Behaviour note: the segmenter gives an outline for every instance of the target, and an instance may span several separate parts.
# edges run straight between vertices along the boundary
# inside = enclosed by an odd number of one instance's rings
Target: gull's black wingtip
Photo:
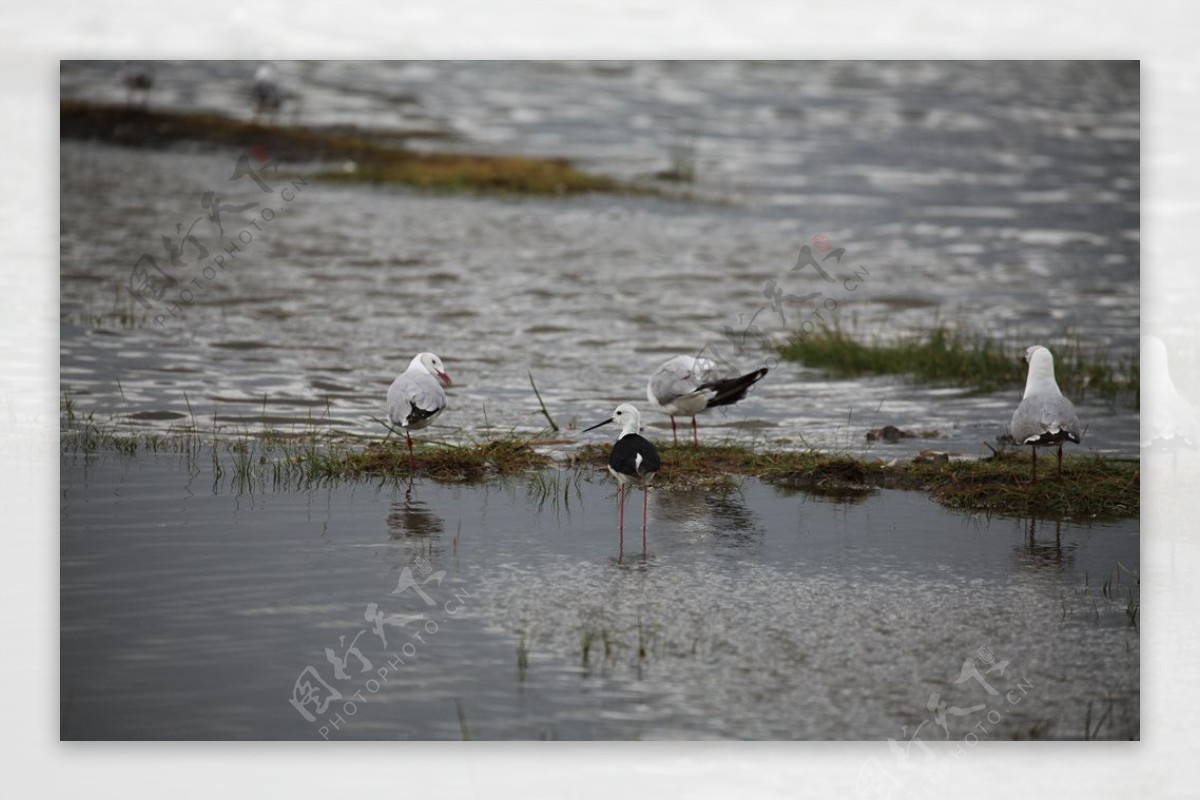
[[[744,375],[711,383],[708,387],[714,391],[714,395],[708,402],[705,408],[709,408],[736,403],[744,398],[752,386],[768,374],[769,368],[763,367]]]

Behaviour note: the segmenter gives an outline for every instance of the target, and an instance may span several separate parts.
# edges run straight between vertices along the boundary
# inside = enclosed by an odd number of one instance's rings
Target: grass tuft
[[[937,326],[925,332],[886,340],[878,338],[865,342],[836,327],[820,329],[811,334],[794,336],[780,351],[782,357],[843,376],[902,374],[922,383],[954,385],[985,392],[1023,388],[1027,369],[1020,359],[1029,343],[1009,343],[987,334],[977,334],[946,326]],[[1048,343],[1054,356],[1056,380],[1066,396],[1078,401],[1091,397],[1138,406],[1139,364],[1135,353],[1113,361],[1099,348],[1087,348],[1078,341]]]

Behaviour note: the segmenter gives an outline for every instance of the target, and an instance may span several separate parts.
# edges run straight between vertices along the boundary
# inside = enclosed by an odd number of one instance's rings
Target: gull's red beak
[[[437,376],[442,383],[447,386],[450,386],[452,383],[451,377],[447,373],[443,372],[438,372]]]

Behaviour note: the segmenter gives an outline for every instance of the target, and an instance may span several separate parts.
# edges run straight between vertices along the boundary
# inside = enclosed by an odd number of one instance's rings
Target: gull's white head
[[[449,386],[452,382],[450,377],[445,371],[442,361],[437,355],[429,352],[424,352],[417,355],[410,364],[410,368],[419,367],[437,378],[444,385]]]
[[[1052,353],[1045,346],[1035,345],[1028,347],[1024,354],[1023,361],[1029,365],[1025,394],[1026,398],[1033,392],[1051,392],[1060,393],[1055,379]]]

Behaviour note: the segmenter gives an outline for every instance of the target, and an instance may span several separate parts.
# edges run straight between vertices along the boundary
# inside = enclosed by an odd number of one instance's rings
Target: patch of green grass
[[[411,463],[407,445],[397,437],[366,442],[313,424],[298,432],[227,432],[215,424],[207,430],[198,427],[193,413],[187,425],[164,432],[122,429],[117,423],[98,424],[91,413],[81,414],[74,398],[65,392],[61,401],[60,446],[62,453],[80,453],[87,457],[103,451],[131,455],[144,451],[180,453],[193,464],[205,449],[210,453],[215,480],[229,472],[235,492],[251,492],[270,481],[275,488],[326,482],[371,478],[398,479],[421,476],[446,483],[483,481],[493,477],[519,474],[552,467],[552,460],[535,449],[538,445],[562,442],[540,439],[541,434],[522,435],[509,431],[481,441],[467,437],[461,443],[414,442],[414,457]],[[572,492],[578,497],[578,476],[539,476],[542,485],[530,487],[530,496],[569,507]]]
[[[782,357],[843,376],[901,374],[923,383],[954,385],[979,391],[1018,390],[1024,387],[1027,367],[1020,358],[1030,343],[1010,343],[986,334],[978,334],[946,326],[937,326],[926,332],[884,340],[880,338],[864,341],[836,327],[819,329],[811,334],[794,336],[780,351]],[[1099,348],[1088,348],[1078,341],[1046,342],[1054,356],[1056,379],[1064,394],[1077,401],[1096,398],[1138,406],[1139,362],[1135,352],[1113,360]]]
[[[349,171],[329,171],[318,173],[315,178],[332,182],[405,185],[420,189],[457,192],[467,191],[521,195],[564,195],[599,192],[604,193],[649,193],[648,191],[621,184],[613,179],[580,171],[564,159],[542,159],[513,156],[495,156],[456,154],[418,154],[398,151],[376,152]]]
[[[954,460],[936,463],[910,461],[887,463],[812,450],[755,450],[739,446],[718,445],[714,446],[660,446],[663,467],[654,479],[654,486],[667,490],[692,487],[720,487],[745,475],[815,495],[850,501],[861,499],[879,489],[921,490],[948,508],[1011,516],[1079,520],[1135,518],[1140,512],[1140,468],[1138,462],[1096,457],[1064,456],[1062,480],[1055,479],[1053,462],[1043,454],[1041,479],[1030,485],[1030,458],[1025,449],[981,460]],[[607,462],[609,446],[590,445],[580,449],[578,459],[600,467]]]
[[[565,195],[598,192],[656,196],[662,193],[653,188],[619,182],[613,178],[582,172],[565,159],[452,153],[420,153],[403,147],[404,138],[448,138],[444,132],[430,131],[375,133],[343,128],[308,128],[248,122],[209,113],[183,113],[69,100],[60,102],[60,129],[62,139],[95,139],[129,147],[164,147],[186,141],[239,149],[260,149],[272,158],[295,162],[332,162],[348,165],[345,169],[322,171],[314,177],[325,181],[376,184],[396,184],[437,191],[465,191],[525,195]]]
[[[955,461],[939,465],[910,465],[905,469],[914,477],[919,477],[935,500],[950,508],[1013,516],[1070,520],[1118,519],[1136,517],[1140,514],[1140,470],[1139,463],[1098,457],[1064,457],[1061,481],[1055,477],[1049,459],[1044,459],[1042,477],[1035,483],[1029,484],[1030,466],[1029,457],[1011,455],[1006,458],[972,461]]]
[[[507,437],[482,442],[459,445],[446,443],[434,445],[414,443],[414,464],[416,473],[441,482],[474,482],[498,475],[511,475],[549,467],[552,459],[534,450],[531,439]],[[336,453],[331,457],[311,456],[311,462],[317,473],[329,478],[350,479],[376,475],[407,477],[410,473],[409,453],[405,444],[393,441],[386,443],[371,443],[363,450],[349,450]]]

